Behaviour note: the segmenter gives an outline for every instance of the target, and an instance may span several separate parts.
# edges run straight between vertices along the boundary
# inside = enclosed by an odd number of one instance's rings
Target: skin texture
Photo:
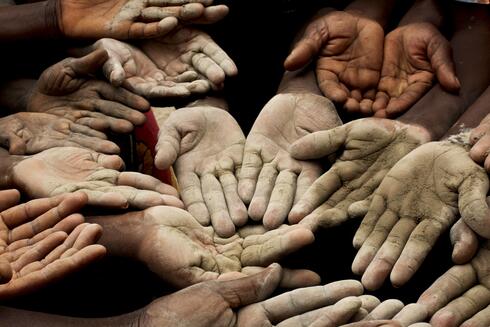
[[[490,113],[482,120],[478,127],[472,130],[470,137],[470,141],[472,145],[472,147],[470,151],[470,155],[473,160],[478,163],[485,167],[486,171],[490,173]],[[490,97],[490,87],[483,96]],[[488,106],[488,103],[484,104],[484,105]]]
[[[341,104],[350,112],[360,112],[364,106],[363,99],[370,101],[374,100],[382,66],[384,32],[380,24],[374,20],[364,17],[359,14],[340,11],[332,11],[320,15],[307,26],[303,36],[297,43],[285,62],[285,69],[294,70],[304,67],[312,60],[316,60],[316,71],[318,85],[325,96],[331,100]]]
[[[341,122],[332,103],[327,99],[321,96],[308,93],[289,93],[277,95],[266,104],[254,124],[247,138],[245,146],[243,162],[239,175],[238,192],[244,202],[249,204],[248,214],[254,220],[262,220],[267,229],[274,229],[284,222],[293,204],[297,202],[309,186],[321,175],[322,169],[319,162],[299,160],[293,158],[290,153],[290,146],[297,140],[304,136],[320,130],[324,130],[339,126]]]
[[[456,221],[459,211],[465,222],[481,235],[489,235],[488,222],[489,212],[485,197],[489,188],[487,176],[483,169],[472,161],[466,149],[460,145],[447,142],[431,142],[418,148],[399,161],[388,173],[374,195],[371,205],[354,238],[354,246],[360,249],[352,265],[354,273],[363,274],[362,281],[366,288],[372,290],[381,287],[386,277],[391,273],[390,278],[393,284],[398,287],[406,283],[418,269],[440,235]]]
[[[177,192],[174,188],[159,181],[153,177],[133,172],[119,172],[124,166],[122,159],[115,155],[105,155],[90,150],[68,147],[62,148],[53,148],[24,159],[14,165],[11,170],[13,184],[20,188],[31,197],[36,198],[48,197],[77,191],[81,191],[87,195],[89,205],[117,208],[125,208],[129,206],[142,209],[157,205],[169,205],[183,207],[182,203],[178,198]]]
[[[417,127],[385,119],[367,118],[352,122],[330,130],[317,132],[306,136],[292,144],[290,151],[292,156],[300,160],[323,158],[336,153],[337,157],[331,168],[311,185],[289,214],[289,222],[305,224],[314,230],[319,227],[329,227],[337,225],[348,219],[349,213],[353,216],[358,216],[359,202],[349,210],[350,205],[360,200],[368,204],[371,196],[389,170],[403,157],[421,144],[428,140],[428,136]]]
[[[6,299],[26,294],[34,291],[64,277],[73,272],[104,256],[106,251],[103,246],[95,244],[103,231],[99,225],[84,223],[84,217],[76,213],[87,203],[87,198],[84,194],[80,193],[46,199],[39,199],[18,205],[20,194],[15,190],[0,191],[0,299]]]
[[[245,138],[237,122],[224,110],[212,107],[195,107],[180,109],[172,113],[160,128],[159,139],[156,148],[155,166],[160,169],[166,169],[173,165],[178,182],[182,198],[188,211],[204,226],[212,224],[217,234],[223,237],[227,237],[235,234],[235,226],[241,226],[246,223],[248,217],[246,207],[238,195],[235,173],[236,169],[241,166],[244,146]]]
[[[451,54],[451,45],[433,24],[427,23],[415,23],[399,27],[388,34],[385,39],[383,64],[376,99],[372,105],[372,109],[377,117],[392,117],[400,114],[408,109],[421,98],[431,88],[436,77],[441,86],[446,90],[452,92],[458,91],[460,84],[456,76]],[[371,113],[366,110],[366,114]],[[366,105],[370,103],[366,101]]]
[[[453,246],[452,259],[455,264],[464,264],[470,261],[474,257],[478,250],[479,246],[479,242],[477,234],[460,218],[451,228],[450,233],[450,239]],[[487,201],[488,204],[488,198]]]
[[[174,29],[179,22],[188,23],[207,24],[217,22],[226,16],[229,10],[225,5],[211,6],[212,0],[192,0],[187,1],[175,0],[85,0],[81,1],[71,0],[49,0],[56,1],[56,13],[49,13],[58,17],[58,26],[64,36],[71,38],[98,38],[109,37],[119,39],[131,39],[152,38],[165,35]]]
[[[32,113],[22,112],[2,118],[0,120],[0,141],[4,146],[8,147],[10,153],[15,155],[34,154],[50,148],[67,146],[88,148],[103,153],[113,154],[119,152],[119,147],[112,142],[108,141],[106,135],[89,127],[71,122],[71,121],[54,115],[42,113]]]
[[[107,52],[99,49],[81,58],[68,58],[50,67],[43,72],[31,93],[27,105],[27,111],[48,113],[65,118],[73,122],[98,130],[110,129],[115,132],[124,133],[132,131],[134,126],[144,124],[145,116],[141,111],[149,110],[150,106],[145,99],[122,88],[117,88],[103,81],[90,79],[90,76],[95,74],[101,68],[108,58]]]

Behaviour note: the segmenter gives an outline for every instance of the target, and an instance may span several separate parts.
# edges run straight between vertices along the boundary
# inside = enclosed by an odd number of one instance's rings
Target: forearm
[[[14,113],[23,111],[27,111],[28,100],[33,89],[36,83],[36,80],[28,79],[16,79],[18,80],[9,81],[0,85],[0,107],[3,110],[7,109],[7,113]],[[0,115],[4,115],[6,113],[0,112]]]
[[[400,22],[399,26],[415,23],[430,23],[437,27],[441,26],[443,22],[443,12],[438,0],[417,0],[414,4],[405,15]]]
[[[22,156],[18,156],[10,155],[8,151],[0,147],[0,189],[16,188],[13,182],[12,170],[16,163],[20,162],[23,158]]]
[[[370,0],[355,0],[345,8],[345,11],[353,13],[360,14],[365,17],[372,19],[378,22],[381,26],[386,27],[388,20],[397,0],[378,0],[374,1]]]

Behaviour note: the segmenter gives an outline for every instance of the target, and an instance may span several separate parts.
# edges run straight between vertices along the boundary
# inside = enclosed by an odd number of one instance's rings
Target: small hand
[[[303,67],[311,61],[316,59],[316,69],[318,84],[324,95],[333,101],[343,104],[345,109],[352,112],[361,112],[365,114],[371,114],[371,106],[375,96],[377,86],[379,81],[383,57],[383,45],[384,35],[383,28],[375,21],[356,14],[340,11],[331,11],[317,18],[307,26],[306,31],[285,62],[286,69],[295,70]]]
[[[471,158],[485,167],[486,171],[490,173],[490,113],[482,121],[477,128],[473,130],[470,137],[470,141],[472,144],[472,148],[470,152]],[[490,89],[485,92],[490,96]],[[484,104],[488,107],[488,102]]]
[[[15,206],[21,195],[15,190],[0,191],[0,298],[5,299],[30,293],[71,273],[83,267],[105,255],[105,248],[100,245],[95,245],[102,232],[101,226],[84,223],[84,217],[77,213],[87,202],[86,195],[79,193],[47,199],[39,199]]]
[[[358,248],[362,245],[353,263],[353,272],[363,275],[362,281],[367,289],[378,289],[389,274],[392,282],[396,286],[400,286],[407,282],[418,269],[440,235],[455,222],[460,212],[464,221],[478,233],[488,237],[490,233],[487,216],[490,212],[486,203],[486,196],[489,187],[488,178],[484,170],[471,160],[466,149],[462,146],[448,142],[432,142],[419,147],[400,160],[388,173],[374,194],[371,205],[354,238],[354,245]]]
[[[48,113],[63,117],[73,122],[98,130],[103,130],[109,128],[114,132],[125,133],[132,131],[134,125],[140,125],[144,123],[145,117],[141,111],[146,111],[151,107],[145,99],[122,88],[116,88],[103,81],[91,79],[89,76],[94,74],[101,68],[108,58],[107,51],[97,50],[85,56],[77,59],[72,58],[66,59],[50,67],[43,72],[32,92],[28,101],[27,111]]]
[[[250,203],[248,212],[250,217],[255,220],[263,220],[263,224],[270,229],[274,229],[283,223],[294,203],[298,201],[309,186],[320,176],[322,169],[319,162],[298,160],[291,157],[289,150],[291,144],[305,135],[318,131],[332,128],[342,124],[331,102],[324,97],[312,94],[292,94],[278,94],[268,102],[255,122],[246,141],[243,162],[239,175],[239,183],[238,188],[240,196],[246,203]]]
[[[119,153],[119,147],[112,142],[108,141],[105,134],[90,128],[50,114],[40,113],[35,113],[21,112],[0,119],[0,143],[9,148],[9,152],[16,155],[33,154],[54,147],[71,146],[88,148],[103,153]]]
[[[443,88],[451,92],[459,91],[460,84],[456,76],[453,61],[451,55],[451,48],[450,44],[434,25],[427,23],[417,23],[399,27],[388,34],[385,39],[383,67],[381,73],[381,77],[378,87],[378,92],[372,108],[376,117],[391,117],[403,113],[419,100],[432,86],[435,76]]]
[[[78,191],[84,192],[88,197],[88,205],[104,206],[115,208],[125,208],[129,206],[143,208],[165,204],[182,207],[182,203],[177,197],[177,191],[172,187],[162,183],[153,177],[133,172],[118,172],[124,165],[122,159],[115,155],[105,155],[90,150],[68,147],[50,149],[22,160],[12,168],[12,182],[33,198],[48,197]]]
[[[179,109],[171,114],[160,129],[159,140],[156,148],[157,152],[155,160],[156,167],[160,169],[166,169],[173,165],[180,186],[182,198],[189,212],[203,225],[208,225],[210,221],[218,234],[223,237],[232,236],[235,232],[235,226],[241,226],[246,223],[248,217],[245,206],[238,195],[235,171],[241,165],[245,138],[238,124],[229,113],[223,110],[211,107],[195,107]]]

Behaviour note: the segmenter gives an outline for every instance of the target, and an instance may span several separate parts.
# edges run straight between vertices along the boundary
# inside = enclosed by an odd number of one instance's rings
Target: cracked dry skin
[[[407,282],[418,269],[440,235],[456,221],[460,212],[465,223],[482,236],[489,236],[490,230],[488,223],[488,207],[485,199],[489,186],[488,178],[484,170],[470,159],[467,149],[461,145],[449,142],[431,142],[418,148],[399,161],[388,173],[374,195],[371,205],[354,238],[354,245],[360,249],[353,263],[353,271],[363,275],[363,284],[369,289],[378,289],[391,271],[391,280],[394,285],[399,286]]]

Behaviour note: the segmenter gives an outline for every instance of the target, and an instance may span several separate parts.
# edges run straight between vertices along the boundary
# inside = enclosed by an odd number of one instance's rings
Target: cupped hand
[[[236,169],[241,166],[245,139],[243,133],[238,124],[230,114],[224,110],[212,107],[194,107],[179,109],[172,113],[160,128],[159,139],[156,148],[155,166],[160,169],[166,169],[173,165],[180,189],[182,198],[187,209],[202,225],[207,225],[211,222],[218,235],[225,237],[233,235],[235,231],[235,226],[243,226],[248,219],[246,207],[238,195]]]
[[[432,86],[435,78],[444,89],[451,92],[459,91],[460,84],[456,76],[454,65],[451,54],[451,45],[433,24],[427,23],[415,23],[398,27],[387,35],[385,39],[383,65],[377,95],[372,108],[376,117],[392,117],[400,114],[407,110],[421,98]]]
[[[70,147],[59,147],[50,149],[35,155],[23,159],[12,167],[12,182],[31,197],[36,198],[48,197],[77,191],[81,191],[87,195],[89,205],[102,206],[114,208],[125,208],[129,206],[137,208],[144,208],[165,204],[182,207],[182,203],[178,198],[177,191],[172,187],[162,183],[153,177],[135,172],[119,172],[124,166],[122,159],[115,155],[105,155],[90,150]]]
[[[117,88],[104,81],[89,78],[102,68],[108,57],[107,51],[97,50],[81,58],[68,58],[50,67],[43,72],[29,97],[27,111],[48,113],[65,118],[73,122],[98,130],[103,130],[109,128],[114,132],[125,133],[132,131],[134,126],[144,124],[145,116],[141,111],[149,110],[150,106],[145,99],[122,88]]]
[[[84,223],[84,218],[78,212],[87,202],[87,198],[82,192],[53,198],[35,200],[16,206],[20,198],[19,192],[15,190],[0,191],[0,298],[5,299],[26,294],[34,291],[64,277],[73,272],[80,269],[105,255],[105,247],[95,244],[100,236],[102,231],[101,227],[95,224]]]
[[[490,173],[490,113],[482,121],[479,126],[472,130],[471,134],[470,139],[472,146],[470,153],[471,158],[477,162],[483,165],[488,173]],[[486,91],[490,95],[490,90]],[[484,104],[488,106],[487,102]]]
[[[329,227],[337,225],[348,219],[348,215],[355,216],[354,210],[348,210],[352,203],[369,199],[390,169],[403,157],[421,144],[428,140],[428,134],[417,127],[386,119],[367,118],[354,121],[345,125],[330,130],[317,132],[306,136],[293,144],[290,151],[293,157],[301,160],[322,158],[336,153],[338,156],[331,168],[311,185],[289,214],[289,222],[309,225],[313,230],[319,227]]]
[[[211,6],[213,0],[84,0],[80,1],[74,0],[49,0],[54,2],[59,29],[63,35],[73,38],[90,38],[94,39],[108,37],[119,39],[131,39],[152,38],[165,35],[174,29],[179,23],[210,24],[219,21],[228,14],[228,7],[223,5]]]
[[[57,147],[67,146],[88,148],[99,152],[112,154],[119,152],[119,147],[112,142],[108,141],[106,135],[89,127],[72,122],[71,121],[51,114],[39,113],[20,112],[0,119],[0,143],[9,148],[9,152],[15,155],[34,154],[50,148]]]
[[[490,236],[489,220],[490,214],[485,198],[489,188],[488,178],[484,170],[471,160],[466,147],[445,141],[428,143],[411,152],[397,163],[388,173],[374,194],[371,205],[354,238],[354,244],[359,250],[353,264],[353,272],[363,274],[362,281],[367,289],[378,289],[388,275],[395,286],[400,286],[406,283],[418,269],[441,234],[456,221],[460,212],[463,219],[473,230],[481,235]]]
[[[299,200],[306,190],[321,174],[322,168],[319,162],[299,160],[293,158],[290,153],[290,146],[297,140],[304,136],[317,131],[330,129],[342,123],[339,118],[332,103],[324,97],[312,94],[292,93],[288,94],[278,94],[267,103],[256,120],[247,138],[244,151],[243,164],[239,173],[239,194],[245,203],[250,203],[248,212],[250,217],[255,220],[263,220],[263,224],[270,229],[276,228],[284,222],[293,204]]]
[[[304,34],[285,61],[285,67],[289,70],[295,70],[303,67],[311,61],[316,61],[316,71],[318,84],[324,95],[331,100],[341,104],[350,112],[361,112],[365,114],[371,114],[371,106],[375,96],[382,66],[384,33],[383,28],[375,21],[356,14],[340,11],[330,11],[313,20],[307,27]]]

